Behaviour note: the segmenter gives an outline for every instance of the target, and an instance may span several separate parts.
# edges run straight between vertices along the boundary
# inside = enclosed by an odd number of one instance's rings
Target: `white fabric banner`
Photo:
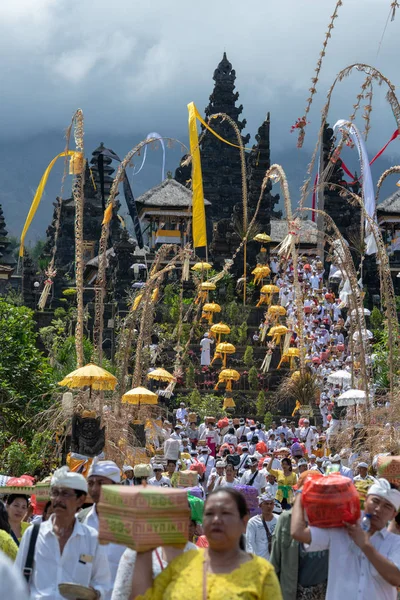
[[[363,139],[356,126],[345,120],[338,120],[333,129],[346,129],[358,151],[360,161],[362,177],[362,197],[367,215],[376,221],[375,206],[375,197],[370,166],[366,147]],[[367,218],[365,224],[365,242],[367,255],[376,254],[377,248],[374,236],[371,230]]]

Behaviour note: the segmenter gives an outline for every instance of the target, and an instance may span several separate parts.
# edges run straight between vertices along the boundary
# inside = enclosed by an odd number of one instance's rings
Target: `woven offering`
[[[179,471],[178,476],[178,487],[181,488],[190,488],[196,486],[198,482],[198,475],[197,471],[194,471],[186,470],[184,471]]]
[[[147,486],[130,486],[108,485],[102,487],[101,498],[98,506],[99,518],[99,543],[114,543],[124,545],[137,551],[142,552],[164,545],[183,546],[187,543],[190,512],[188,501],[187,490]]]
[[[251,486],[241,485],[237,485],[233,487],[244,495],[251,517],[261,513],[261,509],[259,508],[258,501],[258,490]]]
[[[400,456],[379,456],[377,469],[378,473],[378,477],[387,479],[391,483],[398,485],[400,484]]]
[[[357,522],[361,515],[359,493],[351,480],[338,474],[332,474],[328,476],[309,479],[304,483],[302,497],[303,503],[310,525],[322,528],[342,528],[344,522],[354,524]]]

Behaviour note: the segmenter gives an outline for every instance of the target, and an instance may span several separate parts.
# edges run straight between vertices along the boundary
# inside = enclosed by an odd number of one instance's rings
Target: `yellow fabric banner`
[[[67,151],[59,154],[51,161],[44,173],[37,189],[33,200],[27,217],[24,226],[21,236],[19,254],[20,257],[23,257],[24,253],[24,243],[26,234],[35,215],[36,211],[38,207],[51,170],[59,157],[72,156],[76,154],[75,151]]]
[[[198,138],[196,118],[198,112],[193,102],[188,104],[189,120],[189,132],[190,148],[192,159],[192,218],[193,244],[194,248],[199,247],[207,246],[206,226],[204,198],[200,154]]]
[[[106,208],[104,212],[102,224],[106,224],[110,223],[111,220],[113,215],[113,205],[111,201]]]
[[[240,149],[240,146],[237,145],[230,142],[222,137],[207,124],[203,119],[199,113],[193,102],[192,105],[193,103],[196,118],[200,121],[203,126],[222,142],[227,144],[233,147]],[[244,150],[251,151],[251,149],[249,148],[244,148]]]

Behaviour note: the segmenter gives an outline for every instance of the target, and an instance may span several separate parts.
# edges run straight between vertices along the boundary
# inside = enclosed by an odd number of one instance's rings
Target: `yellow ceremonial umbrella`
[[[271,271],[268,265],[256,265],[258,266],[254,269],[253,269],[252,273],[254,277],[253,283],[256,285],[261,282],[263,278],[267,277],[270,275]]]
[[[226,383],[226,391],[232,391],[232,381],[238,381],[240,378],[240,373],[233,369],[223,369],[219,374],[217,383],[214,389],[217,390],[220,383]]]
[[[202,318],[206,319],[210,325],[212,323],[213,315],[213,313],[217,313],[221,312],[221,307],[219,304],[215,303],[208,303],[204,304],[203,309]]]
[[[272,240],[270,236],[268,234],[264,233],[259,233],[252,239],[255,241],[259,242],[263,244],[270,243]]]
[[[290,369],[294,369],[295,365],[295,358],[300,356],[300,351],[297,347],[292,347],[287,349],[285,353],[284,353],[278,366],[277,369],[280,369],[282,363],[285,362],[289,361],[290,363]]]
[[[230,334],[231,330],[229,326],[221,322],[220,323],[214,324],[210,329],[210,330],[213,334],[217,334],[218,337],[217,342],[220,343],[221,341],[221,335],[226,334]]]
[[[207,300],[207,296],[209,291],[212,291],[216,289],[216,285],[214,283],[206,281],[206,282],[201,282],[198,290],[198,294],[195,301],[195,304],[197,304],[201,301],[203,302]]]
[[[121,403],[128,403],[134,405],[154,405],[158,404],[158,395],[143,387],[138,387],[133,389],[132,389],[124,394],[121,399]]]
[[[271,327],[267,335],[273,338],[273,342],[277,345],[281,342],[281,337],[289,332],[289,330],[286,326],[282,325],[276,325],[272,327]]]
[[[279,287],[275,285],[271,284],[267,284],[263,286],[262,286],[260,290],[261,297],[257,305],[258,307],[262,304],[270,304],[272,300],[273,294],[280,292],[279,291]]]
[[[176,381],[176,378],[170,373],[166,370],[162,368],[157,368],[147,374],[147,379],[152,379],[158,381],[168,382],[172,382]]]
[[[235,353],[236,349],[234,345],[230,343],[226,342],[222,342],[217,345],[215,353],[211,363],[212,364],[216,358],[222,358],[223,360],[223,367],[226,367],[227,355],[227,354],[231,354]]]
[[[224,397],[223,408],[224,410],[230,408],[235,408],[236,406],[236,405],[233,398],[232,398],[230,394],[226,394]]]
[[[192,271],[200,272],[209,270],[212,268],[211,264],[210,264],[206,262],[198,262],[192,267]]]
[[[286,310],[283,306],[279,305],[274,305],[270,306],[267,312],[267,313],[272,319],[272,321],[276,321],[277,322],[280,316],[285,316],[286,314]]]
[[[67,375],[58,385],[69,387],[67,388],[74,388],[89,387],[91,396],[92,389],[97,390],[114,390],[118,382],[116,377],[102,368],[92,363],[90,363],[76,370]]]

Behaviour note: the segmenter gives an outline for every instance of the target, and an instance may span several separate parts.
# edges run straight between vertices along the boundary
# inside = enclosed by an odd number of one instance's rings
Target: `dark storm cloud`
[[[295,137],[289,134],[291,124],[303,114],[311,77],[336,0],[225,0],[203,1],[201,5],[181,0],[118,0],[114,2],[102,0],[14,0],[0,5],[0,33],[2,105],[0,124],[3,136],[22,137],[51,129],[61,132],[78,106],[84,109],[87,131],[119,132],[160,130],[164,135],[186,136],[186,104],[193,99],[202,111],[212,90],[212,74],[225,49],[237,73],[237,87],[248,123],[247,130],[253,134],[268,110],[272,112],[275,143],[280,146],[295,145]],[[389,0],[344,0],[329,45],[311,115],[307,141],[314,143],[324,97],[337,72],[346,65],[359,61],[376,65],[395,83],[398,79],[398,42],[400,15],[388,26],[379,55],[377,50],[389,9]],[[394,120],[380,90],[376,94],[371,144],[376,147],[385,142],[394,128]],[[342,83],[336,92],[330,119],[345,118],[350,114],[361,75],[356,75],[349,83]]]

